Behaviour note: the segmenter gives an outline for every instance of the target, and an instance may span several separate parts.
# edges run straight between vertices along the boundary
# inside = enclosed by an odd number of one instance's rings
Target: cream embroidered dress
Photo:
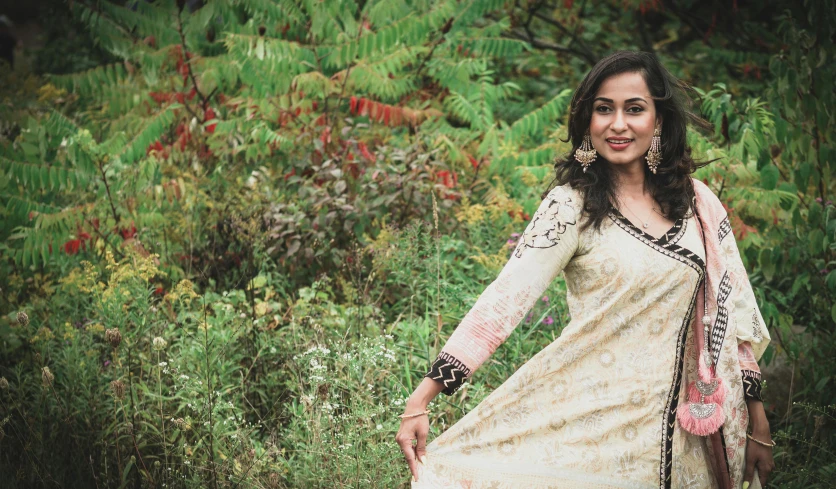
[[[674,223],[673,227],[658,239],[642,231],[617,211],[612,211],[598,231],[590,227],[580,233],[582,196],[567,185],[551,190],[527,227],[509,261],[494,282],[489,285],[448,341],[428,376],[446,384],[445,393],[450,394],[506,339],[553,279],[563,271],[568,289],[567,298],[571,320],[558,338],[521,367],[479,405],[429,444],[418,482],[412,482],[413,489],[541,489],[649,489],[669,487],[695,489],[716,488],[705,440],[681,430],[675,416],[677,400],[687,398],[683,377],[694,378],[695,361],[691,336],[696,298],[705,269],[703,244],[693,212]]]

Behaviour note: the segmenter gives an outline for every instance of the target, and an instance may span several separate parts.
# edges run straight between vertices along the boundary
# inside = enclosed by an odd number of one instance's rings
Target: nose
[[[612,125],[612,130],[615,132],[624,132],[627,128],[626,121],[623,110],[615,111],[615,116]]]

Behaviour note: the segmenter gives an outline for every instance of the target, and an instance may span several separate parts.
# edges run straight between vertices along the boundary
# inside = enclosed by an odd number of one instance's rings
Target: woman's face
[[[644,158],[650,146],[657,119],[655,105],[645,81],[640,73],[623,73],[606,79],[601,85],[593,101],[593,110],[590,125],[590,133],[592,145],[603,158],[615,165],[644,164]]]

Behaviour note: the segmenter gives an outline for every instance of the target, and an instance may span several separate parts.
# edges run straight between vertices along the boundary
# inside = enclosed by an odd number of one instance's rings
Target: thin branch
[[[105,186],[108,199],[114,219],[117,225],[120,221],[120,217],[115,208],[115,206],[106,176],[101,159],[97,166],[99,170]]]
[[[528,19],[525,24],[525,29],[529,37],[533,41],[529,41],[533,46],[573,54],[583,58],[588,64],[592,65],[597,62],[597,57],[590,47],[580,38],[576,32],[572,32],[564,25],[555,19],[538,12],[543,5],[542,3],[536,3],[531,5],[526,8],[520,5],[518,0],[515,3],[515,7],[528,13]],[[563,46],[551,43],[547,41],[537,40],[534,34],[530,29],[530,24],[534,17],[556,28],[562,33],[570,38],[570,42],[567,46]],[[579,49],[573,49],[572,44],[578,45]],[[560,46],[560,50],[555,48]]]
[[[187,49],[185,35],[184,35],[182,19],[182,10],[178,10],[178,33],[180,37],[182,53],[187,69],[190,80],[191,79],[194,90],[200,98],[204,109],[207,105],[207,97],[202,93],[198,87],[196,79],[191,66],[191,60]]]
[[[529,37],[529,35],[519,29],[515,29],[510,32],[512,33],[514,38],[526,41],[534,47],[541,49],[545,49],[573,54],[582,54],[574,50],[562,45],[556,44],[551,42]]]

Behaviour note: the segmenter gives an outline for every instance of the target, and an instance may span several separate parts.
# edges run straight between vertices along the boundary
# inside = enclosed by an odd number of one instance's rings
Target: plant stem
[[[158,386],[160,410],[162,440],[162,447],[165,459],[165,468],[169,466],[167,454],[166,442],[165,421],[163,409],[162,384],[161,373],[162,375],[162,369],[159,365],[161,362],[161,354],[158,350],[157,357],[158,355]],[[163,473],[163,477],[167,480],[164,469]]]
[[[214,450],[213,425],[213,390],[209,356],[208,325],[206,321],[206,307],[204,302],[203,309],[204,348],[205,360],[206,377],[208,393],[209,411],[209,451],[211,470],[212,489],[217,489],[217,477]]]

